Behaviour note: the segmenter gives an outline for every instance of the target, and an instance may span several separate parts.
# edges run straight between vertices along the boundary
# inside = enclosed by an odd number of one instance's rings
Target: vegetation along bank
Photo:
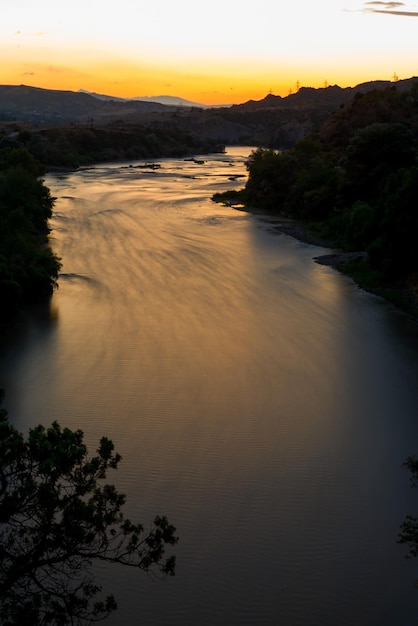
[[[286,151],[260,148],[252,153],[247,164],[249,176],[245,189],[215,195],[214,200],[232,204],[243,204],[250,210],[253,206],[267,214],[291,219],[278,228],[305,239],[309,232],[313,242],[340,249],[343,253],[322,260],[352,276],[362,287],[375,291],[413,314],[418,316],[418,102],[418,82],[408,91],[399,94],[394,88],[357,95],[351,104],[334,114],[318,132],[302,140]]]

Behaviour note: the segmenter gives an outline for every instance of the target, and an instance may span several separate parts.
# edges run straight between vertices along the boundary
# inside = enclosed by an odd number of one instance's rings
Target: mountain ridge
[[[114,96],[92,92],[80,88],[77,93],[85,93],[93,96],[101,100],[115,100],[121,102],[128,102],[132,101],[137,102],[153,102],[170,106],[177,106],[196,107],[206,109],[212,106],[200,103],[199,103],[175,96],[168,95],[148,96],[142,96],[126,97]],[[227,106],[232,106],[230,105],[218,105],[218,107]]]
[[[92,117],[103,122],[121,119],[139,118],[154,113],[172,113],[197,108],[204,111],[215,111],[248,112],[263,109],[301,110],[312,107],[320,109],[331,109],[337,107],[353,98],[355,94],[393,86],[402,91],[410,88],[412,82],[418,80],[416,76],[395,82],[378,80],[361,83],[353,87],[342,87],[335,85],[320,88],[302,87],[296,92],[283,97],[270,93],[260,100],[251,100],[239,104],[211,106],[193,102],[179,97],[166,95],[146,97],[125,98],[86,91],[54,90],[24,85],[0,85],[0,121],[17,120],[44,123],[62,123],[90,121]]]
[[[297,92],[284,97],[270,93],[260,100],[250,100],[245,103],[221,107],[173,106],[159,102],[131,99],[127,100],[81,92],[50,90],[22,85],[0,85],[0,121],[5,125],[12,123],[24,123],[40,129],[44,126],[61,126],[79,124],[93,128],[123,126],[128,134],[132,125],[155,126],[169,134],[176,128],[193,136],[199,141],[207,141],[225,145],[236,144],[284,149],[291,147],[297,142],[318,131],[333,113],[341,110],[357,98],[372,92],[405,92],[418,82],[418,77],[395,81],[372,81],[345,88],[335,85],[319,88],[301,87]]]
[[[68,90],[54,90],[24,85],[0,85],[0,121],[24,121],[34,123],[50,123],[59,124],[77,122],[90,122],[92,118],[97,118],[104,122],[122,118],[130,118],[150,113],[174,110],[175,108],[155,102],[131,101],[119,101],[112,98],[108,100],[102,100],[87,93]]]
[[[417,76],[411,78],[394,81],[384,80],[376,80],[361,83],[353,87],[341,87],[338,85],[330,85],[326,87],[315,88],[302,86],[299,90],[284,97],[270,93],[261,100],[250,100],[242,104],[232,105],[232,109],[236,108],[249,110],[252,109],[303,106],[312,104],[335,105],[341,104],[349,100],[358,92],[363,93],[376,89],[380,90],[393,86],[400,91],[405,91],[409,89],[412,83],[418,80]]]

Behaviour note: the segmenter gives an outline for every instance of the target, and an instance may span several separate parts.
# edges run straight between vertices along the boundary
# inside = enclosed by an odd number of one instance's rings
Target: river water
[[[110,436],[124,460],[110,480],[128,495],[127,514],[147,524],[155,514],[166,514],[179,533],[177,577],[159,582],[123,569],[97,570],[108,591],[115,592],[121,609],[107,623],[129,626],[249,625],[288,626],[394,626],[418,624],[418,592],[414,588],[418,562],[405,560],[396,539],[403,516],[418,509],[417,492],[410,488],[408,472],[401,466],[406,456],[418,452],[418,326],[382,300],[358,289],[350,279],[314,262],[313,257],[328,251],[274,232],[272,221],[211,202],[213,192],[243,186],[248,148],[230,148],[226,154],[201,157],[204,162],[166,159],[146,168],[143,163],[102,165],[45,178],[56,200],[50,241],[63,263],[60,287],[50,302],[25,314],[0,357],[0,385],[7,390],[5,405],[13,422],[21,429],[56,419],[63,425],[84,430],[87,442],[93,449],[102,435]]]

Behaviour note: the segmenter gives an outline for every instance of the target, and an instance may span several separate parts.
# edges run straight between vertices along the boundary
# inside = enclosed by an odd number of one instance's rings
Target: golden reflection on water
[[[246,171],[239,147],[228,156],[207,157],[204,164],[163,159],[160,169],[149,170],[107,165],[47,180],[57,201],[52,234],[57,254],[64,260],[59,290],[53,295],[54,326],[35,326],[9,361],[7,390],[19,424],[29,425],[58,418],[65,425],[84,429],[90,447],[104,434],[113,439],[124,460],[114,480],[128,495],[128,513],[145,520],[163,511],[179,528],[179,576],[164,586],[137,585],[135,578],[121,571],[118,583],[109,575],[123,606],[114,623],[136,624],[138,615],[149,626],[197,624],[250,624],[387,626],[382,596],[403,598],[407,576],[392,539],[409,488],[400,467],[418,430],[414,420],[418,392],[399,366],[405,355],[386,333],[387,310],[335,272],[312,261],[322,250],[270,232],[268,221],[210,202],[211,193],[232,187],[230,168],[237,174]],[[397,493],[382,499],[385,484],[397,482]],[[408,369],[417,372],[416,354],[408,356]],[[385,522],[376,528],[376,518]]]

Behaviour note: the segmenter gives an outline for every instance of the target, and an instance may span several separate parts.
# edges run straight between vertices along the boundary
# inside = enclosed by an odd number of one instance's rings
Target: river
[[[24,314],[0,357],[0,386],[6,389],[5,405],[15,426],[24,429],[56,419],[63,425],[84,430],[87,443],[93,450],[102,434],[111,438],[124,460],[110,480],[128,495],[127,514],[147,524],[155,514],[166,514],[179,533],[177,576],[161,582],[121,569],[97,570],[107,589],[116,593],[120,609],[107,623],[128,626],[407,626],[418,623],[417,561],[404,559],[405,549],[395,542],[404,515],[418,511],[418,497],[402,464],[407,456],[418,452],[418,325],[383,300],[358,289],[351,280],[312,259],[327,250],[275,233],[273,221],[211,202],[212,193],[244,185],[248,148],[233,147],[224,154],[202,156],[196,160],[164,159],[144,167],[144,162],[100,165],[45,177],[56,202],[50,243],[63,262],[60,286],[50,301]]]

